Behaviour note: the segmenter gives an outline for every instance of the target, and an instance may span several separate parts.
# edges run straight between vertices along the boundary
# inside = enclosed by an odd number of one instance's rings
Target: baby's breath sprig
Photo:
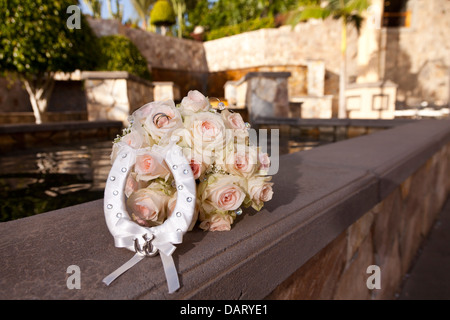
[[[126,128],[125,128],[122,130],[122,134],[118,134],[114,140],[113,143],[119,143],[123,136],[124,136],[130,133],[131,131],[131,126],[130,126]]]

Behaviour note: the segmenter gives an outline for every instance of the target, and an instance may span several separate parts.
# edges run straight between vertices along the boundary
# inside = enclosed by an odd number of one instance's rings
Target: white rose
[[[216,155],[216,153],[223,158],[223,151],[226,145],[232,142],[232,135],[228,134],[222,119],[219,115],[208,112],[200,112],[191,116],[188,120],[187,127],[192,136],[192,148],[198,153],[199,153],[204,157],[211,157]]]
[[[138,149],[144,146],[145,146],[146,142],[143,137],[138,131],[131,129],[130,132],[120,138],[119,141],[114,143],[113,146],[111,156],[111,163],[115,163],[114,162],[120,150],[123,146],[129,146],[134,149]]]
[[[183,127],[183,124],[180,112],[176,109],[174,102],[170,100],[165,101],[159,101],[153,102],[142,107],[145,111],[137,110],[137,114],[144,114],[145,118],[143,121],[143,126],[144,128],[155,142],[157,143],[163,138],[169,138],[169,135],[175,130]]]
[[[205,111],[208,111],[210,107],[209,101],[203,94],[196,90],[193,90],[189,91],[187,96],[183,98],[180,104],[180,110],[183,116],[187,115],[191,115],[194,113]]]

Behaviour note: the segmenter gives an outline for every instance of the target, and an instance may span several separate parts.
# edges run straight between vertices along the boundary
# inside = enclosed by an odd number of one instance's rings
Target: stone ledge
[[[259,72],[249,72],[244,76],[244,80],[248,80],[252,78],[258,77],[269,78],[287,78],[291,76],[291,72],[266,72],[263,71]]]
[[[124,79],[131,80],[137,82],[142,83],[149,86],[153,86],[152,82],[130,73],[126,71],[85,71],[81,72],[81,80],[93,80],[116,79]]]
[[[79,130],[104,128],[111,127],[122,127],[123,125],[121,121],[97,120],[99,121],[70,121],[50,123],[37,124],[33,123],[11,124],[4,124],[0,125],[0,134],[23,133],[51,131]]]
[[[391,128],[413,122],[418,120],[408,119],[395,119],[391,120],[377,119],[338,119],[334,118],[328,119],[308,119],[296,118],[274,117],[264,117],[258,116],[254,121],[254,125],[280,125],[303,126],[328,126],[351,127],[362,127],[385,128]]]
[[[206,232],[196,229],[185,236],[183,244],[179,245],[174,255],[182,287],[174,294],[168,295],[160,258],[145,259],[123,275],[107,288],[100,280],[132,257],[132,253],[124,249],[115,248],[104,220],[102,200],[87,203],[31,217],[0,224],[1,243],[0,282],[2,299],[258,299],[265,297],[307,261],[385,197],[394,185],[399,186],[413,171],[418,169],[438,150],[450,141],[450,121],[420,121],[377,133],[281,157],[279,171],[274,177],[274,197],[260,213],[249,212],[238,218],[230,232]],[[67,268],[71,265],[78,265],[81,270],[81,290],[70,290],[66,288]]]

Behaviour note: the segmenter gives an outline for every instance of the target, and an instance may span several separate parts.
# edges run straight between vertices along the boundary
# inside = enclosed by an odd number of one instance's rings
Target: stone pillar
[[[153,82],[153,91],[154,99],[155,101],[159,101],[170,100],[177,101],[181,99],[179,86],[174,83],[175,82],[167,81],[159,81],[157,82]]]
[[[247,84],[246,102],[250,123],[258,117],[289,117],[289,105],[288,82],[288,77],[292,74],[289,72],[250,72],[245,77]]]
[[[152,83],[123,71],[97,71],[93,72],[82,72],[81,77],[84,81],[87,104],[88,121],[103,120],[115,120],[122,121],[126,127],[128,124],[128,116],[135,110],[147,103],[153,101],[153,87]]]

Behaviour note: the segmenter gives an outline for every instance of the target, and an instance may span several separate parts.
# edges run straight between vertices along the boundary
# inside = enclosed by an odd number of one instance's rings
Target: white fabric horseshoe
[[[195,210],[196,196],[196,185],[191,168],[183,154],[182,149],[171,141],[168,147],[153,146],[155,150],[164,157],[166,163],[173,175],[177,189],[177,198],[176,205],[173,211],[163,224],[153,227],[143,227],[132,221],[127,211],[124,190],[128,174],[136,160],[136,150],[125,144],[122,144],[110,171],[105,188],[104,201],[104,210],[107,227],[114,238],[115,246],[121,248],[126,248],[136,253],[131,259],[115,271],[103,279],[104,284],[108,285],[123,273],[147,256],[152,256],[160,254],[170,294],[180,287],[176,268],[172,256],[175,249],[174,244],[182,243],[182,238],[192,224]]]

